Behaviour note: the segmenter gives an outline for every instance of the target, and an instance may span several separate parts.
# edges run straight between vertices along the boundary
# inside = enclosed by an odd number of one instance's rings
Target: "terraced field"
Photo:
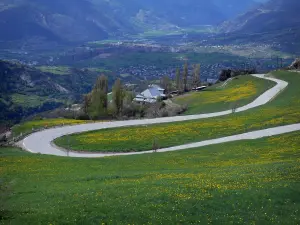
[[[206,119],[155,125],[130,127],[107,129],[72,135],[60,138],[55,141],[56,144],[63,147],[72,147],[70,149],[91,152],[125,152],[149,150],[153,149],[153,140],[162,148],[195,142],[232,135],[267,128],[296,123],[300,123],[300,102],[298,97],[300,93],[298,85],[300,81],[300,74],[288,72],[274,72],[273,75],[278,78],[289,82],[288,88],[275,99],[271,102],[264,106],[256,108],[243,112],[221,117]]]

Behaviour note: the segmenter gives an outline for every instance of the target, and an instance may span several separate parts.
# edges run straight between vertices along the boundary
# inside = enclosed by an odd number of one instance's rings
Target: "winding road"
[[[199,119],[209,118],[227,115],[233,113],[232,110],[228,110],[220,112],[204,114],[172,117],[150,119],[122,121],[106,122],[69,126],[59,128],[55,128],[46,130],[31,134],[20,142],[19,145],[25,150],[34,153],[46,154],[50,155],[75,157],[90,158],[113,156],[141,154],[150,153],[153,151],[125,153],[91,153],[69,152],[54,145],[53,140],[60,137],[71,134],[103,129],[112,128],[131,126],[145,125],[166,123],[184,121]],[[300,130],[300,124],[294,124],[292,125],[284,126],[236,135],[210,140],[178,146],[168,148],[160,149],[156,152],[163,152],[174,151],[198,147],[241,140],[254,139],[277,135]],[[287,82],[278,79],[272,78],[262,74],[256,74],[255,77],[273,81],[278,84],[265,92],[251,103],[242,107],[237,108],[235,112],[240,112],[266,104],[278,95],[283,90],[288,86]]]

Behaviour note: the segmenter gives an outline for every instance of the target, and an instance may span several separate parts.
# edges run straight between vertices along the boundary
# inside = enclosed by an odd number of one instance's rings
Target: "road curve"
[[[166,123],[184,121],[216,117],[231,114],[233,110],[228,110],[220,112],[196,115],[180,116],[161,118],[138,120],[118,121],[110,122],[94,123],[56,128],[46,130],[31,134],[18,144],[25,150],[34,153],[62,156],[81,157],[86,158],[125,155],[142,154],[151,152],[152,151],[144,152],[123,153],[117,154],[112,153],[110,154],[97,153],[97,154],[87,153],[67,152],[51,143],[57,138],[71,134],[103,129],[112,128],[131,126],[145,125]],[[168,148],[158,150],[158,152],[174,151],[191,148],[204,146],[212,144],[248,139],[253,139],[276,135],[300,130],[300,123],[288,126],[280,127],[237,135],[211,140]],[[263,105],[275,98],[280,92],[288,86],[288,83],[284,81],[266,76],[262,74],[257,74],[252,76],[273,81],[278,84],[265,92],[251,103],[242,107],[236,109],[236,112],[240,112]]]

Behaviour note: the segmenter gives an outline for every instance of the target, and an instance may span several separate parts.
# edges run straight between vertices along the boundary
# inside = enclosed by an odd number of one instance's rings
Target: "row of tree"
[[[83,105],[84,114],[88,116],[90,120],[91,119],[98,119],[110,117],[119,117],[125,114],[127,115],[134,116],[135,113],[141,110],[138,106],[132,103],[134,97],[133,93],[126,90],[122,84],[120,79],[117,79],[114,84],[112,90],[112,97],[110,103],[108,100],[108,78],[104,75],[100,75],[97,79],[96,83],[92,91],[88,94],[84,96],[84,107]],[[174,83],[168,76],[164,76],[161,81],[161,83],[167,94],[174,90],[181,93],[189,91],[190,89],[198,87],[201,82],[200,79],[200,64],[194,65],[192,67],[192,77],[190,77],[189,71],[189,67],[186,62],[183,69],[184,70],[176,69],[176,79]]]
[[[174,89],[179,92],[186,92],[193,88],[197,88],[201,83],[201,81],[200,76],[201,78],[200,72],[201,68],[200,64],[193,65],[192,68],[192,75],[190,78],[188,62],[187,64],[186,62],[182,71],[180,68],[176,68],[175,83],[175,88],[172,87],[172,83],[169,77],[165,75],[162,79],[161,84],[168,94],[169,93]]]
[[[126,92],[122,84],[120,79],[117,79],[114,84],[112,90],[112,104],[109,104],[108,97],[108,79],[105,75],[101,75],[97,80],[92,92],[84,96],[84,113],[89,116],[90,119],[95,119],[104,118],[109,115],[114,116],[119,116],[121,113],[123,108],[123,104],[125,97],[130,97],[126,93]]]

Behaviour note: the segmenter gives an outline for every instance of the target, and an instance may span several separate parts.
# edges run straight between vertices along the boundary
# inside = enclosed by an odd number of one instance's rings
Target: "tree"
[[[94,89],[92,91],[90,98],[90,103],[89,110],[88,110],[92,117],[96,118],[104,116],[108,115],[107,114],[108,101],[107,97],[108,89],[108,80],[106,76],[102,75],[97,79]]]
[[[126,105],[130,105],[133,101],[135,97],[135,95],[133,91],[126,91],[124,94],[124,104]]]
[[[188,63],[186,62],[184,66],[183,77],[183,91],[186,92],[188,91],[187,87],[188,75]]]
[[[112,93],[113,103],[115,108],[115,112],[118,117],[121,114],[123,107],[124,98],[126,93],[123,87],[120,79],[117,79],[114,84]]]
[[[181,73],[179,68],[177,68],[176,71],[176,87],[177,91],[181,91]]]
[[[88,115],[89,113],[89,108],[91,105],[91,94],[88,94],[84,95],[83,105],[83,109],[84,113]]]
[[[200,64],[196,64],[198,65],[194,65],[193,80],[193,87],[196,88],[197,88],[200,82],[200,71],[201,67]]]
[[[167,95],[171,90],[171,82],[170,78],[166,75],[162,77],[161,83],[162,87],[166,90],[165,91]]]

